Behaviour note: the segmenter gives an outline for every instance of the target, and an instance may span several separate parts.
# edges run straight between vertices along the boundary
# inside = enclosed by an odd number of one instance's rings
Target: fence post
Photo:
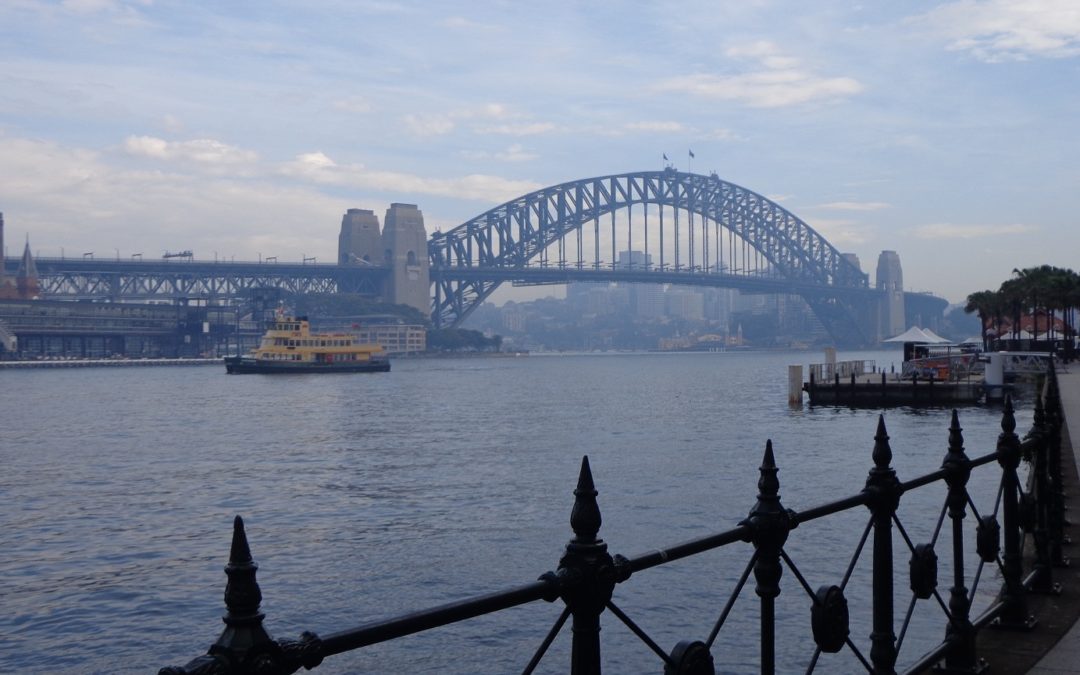
[[[756,582],[755,591],[760,599],[760,639],[761,673],[767,675],[775,674],[775,598],[781,593],[779,583],[783,571],[780,554],[789,532],[794,526],[791,513],[782,507],[779,494],[778,469],[775,462],[771,440],[768,440],[759,473],[757,500],[744,523],[753,527],[752,542],[757,551],[757,558],[753,570]]]
[[[1056,373],[1052,367],[1049,371],[1046,402],[1045,406],[1047,417],[1048,436],[1047,443],[1047,467],[1051,484],[1048,497],[1048,513],[1050,536],[1050,557],[1053,565],[1059,567],[1069,566],[1069,562],[1061,546],[1069,541],[1064,533],[1065,523],[1063,477],[1061,462],[1062,427],[1064,419]]]
[[[998,623],[1000,627],[1025,630],[1033,628],[1036,622],[1033,616],[1028,614],[1026,592],[1023,584],[1022,539],[1019,505],[1020,486],[1017,471],[1021,458],[1020,440],[1015,433],[1016,425],[1011,395],[1006,395],[1001,425],[1002,431],[999,435],[997,444],[998,462],[1002,469],[1004,527],[1004,543],[1003,564],[1004,570],[1003,595],[1004,609]]]
[[[1035,560],[1034,567],[1036,574],[1032,581],[1031,592],[1044,593],[1060,593],[1060,586],[1053,582],[1052,563],[1050,552],[1050,515],[1052,504],[1052,489],[1049,478],[1049,447],[1051,439],[1047,424],[1047,418],[1043,397],[1048,383],[1042,383],[1046,385],[1036,393],[1033,427],[1027,438],[1033,442],[1032,470],[1034,475],[1035,507],[1035,519],[1033,537],[1035,548]]]
[[[976,651],[976,633],[969,619],[970,607],[965,579],[963,527],[968,498],[966,487],[971,471],[970,461],[965,452],[962,430],[959,424],[957,411],[953,409],[947,453],[941,467],[946,470],[945,481],[948,487],[946,502],[952,526],[953,585],[950,590],[949,611],[951,618],[946,628],[946,638],[947,648],[943,670],[949,673],[980,673],[985,665],[978,659]]]
[[[892,453],[883,417],[879,415],[878,424],[872,456],[875,466],[870,470],[864,490],[869,496],[867,505],[871,511],[874,531],[872,580],[873,588],[873,627],[871,635],[871,661],[875,675],[895,673],[896,650],[895,645],[896,638],[893,628],[893,572],[892,519],[898,506],[901,493],[901,486],[891,465]]]
[[[558,575],[565,580],[561,594],[572,615],[571,675],[601,675],[600,629],[600,616],[611,597],[616,581],[613,558],[607,551],[607,544],[596,536],[603,520],[596,500],[597,495],[587,455],[582,460],[570,521],[575,536],[568,543],[559,564]]]
[[[261,675],[288,675],[304,667],[311,670],[322,662],[322,643],[314,633],[304,632],[298,641],[287,640],[275,641],[261,624],[265,614],[259,611],[262,597],[260,588],[256,580],[257,565],[252,558],[241,516],[235,516],[229,563],[225,569],[228,580],[224,596],[227,611],[223,618],[226,627],[216,642],[210,647],[208,654],[197,658],[182,667],[167,667],[159,670],[159,675],[244,675],[257,673]]]

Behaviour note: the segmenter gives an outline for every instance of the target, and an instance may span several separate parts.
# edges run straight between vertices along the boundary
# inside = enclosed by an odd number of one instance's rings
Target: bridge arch
[[[437,326],[457,326],[504,281],[558,283],[576,279],[652,281],[769,290],[801,295],[837,342],[848,344],[868,342],[874,305],[867,275],[803,220],[768,198],[718,177],[668,170],[628,173],[572,181],[536,190],[497,206],[448,231],[434,234],[428,244],[434,288],[433,319]],[[617,261],[617,252],[638,247],[645,253],[640,260]]]

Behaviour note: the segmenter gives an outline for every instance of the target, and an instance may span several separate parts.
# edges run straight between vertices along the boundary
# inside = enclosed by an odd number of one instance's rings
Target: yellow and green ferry
[[[311,333],[308,317],[291,317],[279,315],[262,338],[259,346],[246,355],[229,356],[224,358],[227,374],[267,373],[381,372],[390,371],[390,362],[383,348],[377,344],[359,342],[356,336],[348,333]]]

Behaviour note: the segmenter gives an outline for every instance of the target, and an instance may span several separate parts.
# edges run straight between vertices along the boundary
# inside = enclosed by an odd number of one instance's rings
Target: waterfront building
[[[402,324],[374,324],[367,326],[363,326],[354,330],[360,342],[378,344],[390,355],[404,355],[421,353],[426,351],[426,330],[422,325]]]
[[[402,355],[420,353],[426,351],[426,329],[423,325],[401,323],[391,315],[366,315],[362,316],[347,316],[311,318],[311,328],[314,332],[337,333],[349,333],[355,335],[360,343],[377,343],[390,355]]]

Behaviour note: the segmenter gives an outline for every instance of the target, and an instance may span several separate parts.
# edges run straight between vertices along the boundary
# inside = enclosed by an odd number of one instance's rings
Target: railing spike
[[[591,542],[596,541],[596,536],[602,524],[602,517],[596,499],[598,492],[595,487],[588,458],[586,454],[582,460],[577,485],[573,492],[575,500],[570,519],[571,527],[576,536],[575,540],[579,542]]]
[[[877,468],[882,469],[887,469],[891,466],[892,453],[888,435],[883,415],[879,414],[877,429],[874,437],[875,443],[872,454],[872,458]]]

